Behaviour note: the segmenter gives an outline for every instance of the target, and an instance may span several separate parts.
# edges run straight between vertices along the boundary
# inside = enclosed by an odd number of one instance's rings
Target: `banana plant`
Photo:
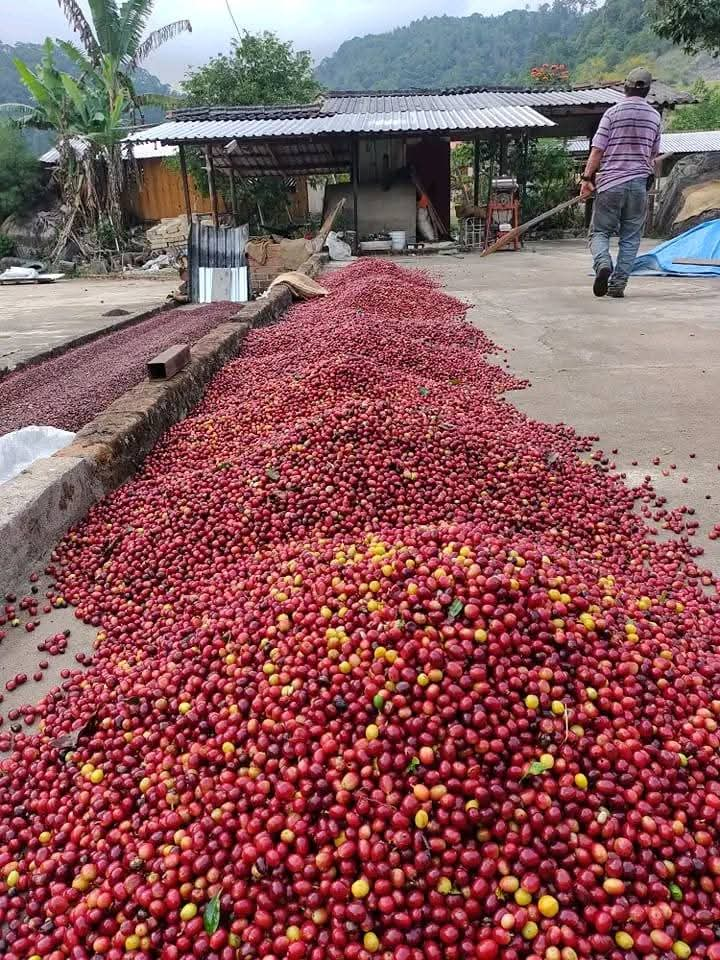
[[[20,60],[15,61],[16,68],[33,101],[31,106],[20,104],[0,104],[0,112],[20,123],[55,130],[63,164],[73,170],[73,150],[69,148],[72,138],[81,137],[85,145],[80,164],[85,196],[90,199],[87,205],[96,216],[104,216],[118,232],[121,226],[121,197],[125,184],[125,167],[122,143],[129,126],[145,104],[168,106],[171,99],[137,93],[132,75],[149,54],[180,33],[192,30],[189,20],[178,20],[146,33],[155,0],[88,0],[89,18],[76,0],[57,0],[77,36],[78,43],[46,39],[42,59],[34,72]],[[78,176],[64,176],[66,200],[77,211]],[[72,63],[76,76],[57,70],[53,54],[60,50]]]
[[[91,67],[104,73],[112,90],[122,89],[128,98],[132,110],[140,110],[145,105],[168,106],[173,102],[171,98],[139,94],[135,91],[132,74],[152,52],[179,34],[193,31],[188,19],[177,20],[146,34],[146,28],[156,0],[126,0],[120,5],[114,0],[89,0],[90,20],[86,16],[76,0],[58,0],[59,5],[79,38],[82,50],[66,42],[61,46],[85,74]],[[74,47],[75,53],[71,54],[67,47]]]

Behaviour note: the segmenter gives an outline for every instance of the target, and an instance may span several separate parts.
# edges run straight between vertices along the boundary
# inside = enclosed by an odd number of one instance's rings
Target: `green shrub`
[[[0,233],[0,257],[12,256],[15,251],[15,245],[13,240],[5,234]]]
[[[27,209],[38,196],[40,188],[40,176],[39,165],[28,149],[19,129],[6,125],[0,125],[0,224],[9,215]]]

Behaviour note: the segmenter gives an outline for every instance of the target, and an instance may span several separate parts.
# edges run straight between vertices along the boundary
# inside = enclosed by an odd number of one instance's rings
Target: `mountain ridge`
[[[491,16],[475,13],[465,17],[440,16],[423,18],[388,32],[357,37],[343,42],[334,54],[318,63],[315,75],[324,86],[338,90],[402,89],[416,87],[439,88],[467,85],[528,83],[530,67],[545,63],[563,63],[569,68],[572,82],[587,83],[619,79],[625,71],[641,62],[655,68],[657,74],[668,80],[688,84],[701,75],[708,79],[720,78],[720,65],[708,56],[691,58],[652,32],[642,0],[609,0],[600,8],[584,10],[576,0],[557,0],[536,10],[518,9]]]
[[[18,103],[29,104],[33,101],[29,93],[21,81],[13,61],[15,57],[22,60],[32,69],[36,67],[43,53],[43,47],[41,43],[20,42],[13,44],[0,41],[0,103]],[[157,93],[165,95],[171,94],[171,87],[143,68],[138,68],[133,75],[135,88],[140,93]],[[26,142],[33,152],[39,156],[54,142],[51,131],[28,130],[25,131]],[[55,60],[58,69],[77,77],[77,68],[61,50],[57,50]],[[145,111],[148,122],[154,122],[162,118],[163,112],[156,108]]]

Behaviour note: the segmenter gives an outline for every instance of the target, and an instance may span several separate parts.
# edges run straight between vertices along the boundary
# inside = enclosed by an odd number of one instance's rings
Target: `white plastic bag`
[[[331,261],[337,261],[350,260],[352,256],[351,246],[339,238],[337,232],[331,231],[327,235],[326,243]]]
[[[37,460],[51,455],[74,440],[74,433],[47,426],[28,426],[0,436],[0,483],[10,480]]]
[[[0,279],[7,280],[31,280],[36,279],[39,275],[39,271],[32,267],[9,267],[0,275]]]

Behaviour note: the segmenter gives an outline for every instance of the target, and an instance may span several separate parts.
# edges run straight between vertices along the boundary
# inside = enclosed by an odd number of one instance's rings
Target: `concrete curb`
[[[208,383],[222,366],[237,355],[250,329],[276,322],[293,301],[289,288],[281,284],[271,290],[266,298],[243,305],[233,317],[210,332],[193,346],[189,365],[168,381],[145,381],[122,395],[77,433],[73,442],[50,458],[39,460],[0,488],[0,593],[17,589],[34,566],[43,562],[48,552],[67,530],[83,518],[92,505],[135,473],[157,442],[170,426],[184,419],[201,398]],[[303,264],[301,271],[310,276],[316,276],[328,258],[316,253]]]

